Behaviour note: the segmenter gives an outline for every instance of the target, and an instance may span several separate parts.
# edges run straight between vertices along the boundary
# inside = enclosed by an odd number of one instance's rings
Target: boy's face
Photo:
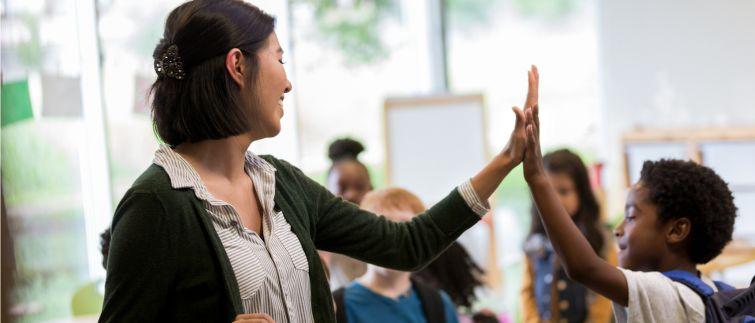
[[[659,222],[656,206],[649,202],[647,189],[643,187],[642,183],[638,182],[631,189],[627,197],[624,219],[614,231],[620,250],[618,254],[619,267],[636,271],[654,271],[658,269],[663,258],[668,250],[663,226]]]

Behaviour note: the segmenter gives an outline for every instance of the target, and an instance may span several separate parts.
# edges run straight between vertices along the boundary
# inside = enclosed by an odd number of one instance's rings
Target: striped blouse
[[[246,154],[245,170],[252,180],[259,201],[262,207],[262,228],[264,239],[252,231],[244,227],[239,216],[231,205],[221,200],[214,198],[204,185],[199,176],[186,160],[167,146],[161,146],[155,153],[154,163],[164,169],[168,175],[174,189],[191,188],[198,199],[203,202],[232,266],[246,313],[267,313],[277,322],[313,322],[308,263],[300,242],[281,212],[275,208],[274,202],[275,190],[275,168],[266,161],[250,152]],[[488,204],[480,200],[472,188],[470,181],[465,181],[458,189],[466,203],[480,216],[484,215],[489,208]]]

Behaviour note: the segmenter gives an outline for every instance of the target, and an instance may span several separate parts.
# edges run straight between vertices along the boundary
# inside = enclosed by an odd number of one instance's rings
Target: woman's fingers
[[[525,116],[524,111],[523,111],[519,108],[515,106],[512,109],[516,116],[516,121],[515,128],[519,128],[524,127],[525,123]]]

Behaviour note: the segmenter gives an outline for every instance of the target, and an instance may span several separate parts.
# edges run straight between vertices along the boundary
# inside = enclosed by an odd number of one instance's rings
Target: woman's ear
[[[228,73],[232,77],[239,87],[243,89],[245,82],[245,73],[244,75],[245,67],[245,58],[242,51],[237,48],[232,48],[226,55],[225,62],[225,66]]]
[[[691,223],[688,218],[684,217],[680,218],[671,220],[667,228],[667,233],[666,237],[668,243],[675,244],[683,242],[689,235],[691,231]]]

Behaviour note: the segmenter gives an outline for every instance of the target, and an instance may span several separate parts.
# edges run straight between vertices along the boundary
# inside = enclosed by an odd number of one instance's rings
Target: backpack
[[[730,285],[719,281],[713,281],[718,291],[716,292],[696,275],[686,271],[678,270],[663,272],[663,274],[672,280],[683,284],[691,289],[701,297],[705,306],[705,315],[707,323],[717,323],[721,322],[740,323],[755,323],[755,278],[754,276],[749,288],[737,289]]]
[[[420,283],[413,279],[412,280],[412,285],[417,293],[423,308],[423,312],[427,322],[446,322],[444,305],[439,290],[436,289],[425,284]],[[333,295],[336,305],[336,323],[348,323],[346,315],[344,298],[345,290],[343,287],[335,291]]]

